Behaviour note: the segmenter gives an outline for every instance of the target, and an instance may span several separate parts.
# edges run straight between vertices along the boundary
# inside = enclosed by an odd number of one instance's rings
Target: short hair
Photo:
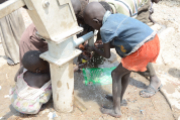
[[[72,5],[74,10],[74,12],[80,12],[81,8],[81,4],[80,0],[71,0]]]
[[[77,19],[79,19],[83,20],[83,14],[84,10],[88,4],[88,1],[86,0],[80,0],[81,4],[81,10],[77,16]]]
[[[111,11],[111,6],[106,2],[102,1],[98,2],[103,6],[106,11]]]
[[[41,61],[42,63],[46,61],[44,61],[39,57],[41,53],[40,51],[28,51],[30,52],[26,52],[23,57],[22,60],[22,64],[24,68],[29,69],[34,69],[36,67],[40,67],[41,63],[40,65]]]

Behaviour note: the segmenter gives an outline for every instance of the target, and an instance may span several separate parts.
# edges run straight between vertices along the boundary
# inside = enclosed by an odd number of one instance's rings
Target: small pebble
[[[55,119],[53,118],[58,117],[56,113],[57,112],[50,112],[48,115],[49,119]]]
[[[126,120],[134,120],[132,119],[134,118],[130,117]]]
[[[9,95],[5,95],[4,98],[9,98],[10,96]]]
[[[144,110],[140,110],[140,113],[143,114],[144,114]]]
[[[0,87],[0,91],[2,89],[1,85]]]

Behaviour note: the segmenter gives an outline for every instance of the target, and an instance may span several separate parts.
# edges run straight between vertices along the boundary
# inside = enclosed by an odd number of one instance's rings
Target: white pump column
[[[0,5],[0,14],[2,13],[1,17],[2,17],[10,13],[24,5],[26,5],[28,9],[27,11],[36,27],[38,31],[38,34],[48,42],[48,46],[49,50],[41,55],[40,57],[50,63],[50,68],[52,85],[53,95],[54,107],[56,111],[61,112],[70,112],[73,110],[74,88],[74,78],[73,63],[73,59],[81,53],[81,51],[75,48],[79,44],[93,37],[93,32],[91,32],[78,39],[74,36],[83,30],[83,29],[78,26],[76,18],[73,10],[72,5],[70,0],[11,0],[11,4],[8,4],[8,2],[4,3],[4,5]]]

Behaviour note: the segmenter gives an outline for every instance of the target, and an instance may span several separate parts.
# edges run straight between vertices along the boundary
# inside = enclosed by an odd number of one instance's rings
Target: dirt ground
[[[179,107],[180,101],[180,94],[179,96],[180,88],[180,64],[179,60],[180,48],[180,40],[179,42],[180,34],[180,1],[176,0],[163,0],[159,3],[154,5],[153,7],[155,11],[153,15],[154,20],[158,23],[156,29],[160,30],[159,34],[161,41],[161,52],[156,65],[155,64],[156,71],[158,75],[162,81],[165,89],[164,93],[168,93],[173,99],[171,102],[164,98],[164,94],[162,95],[159,91],[155,96],[151,98],[144,99],[139,96],[139,91],[147,87],[149,81],[133,72],[131,75],[131,81],[128,87],[124,97],[128,103],[128,105],[122,108],[122,117],[116,120],[177,120],[180,115]],[[93,85],[85,86],[83,81],[83,77],[81,73],[75,73],[75,95],[78,99],[88,110],[82,113],[78,108],[74,107],[74,111],[71,113],[58,113],[54,111],[53,106],[52,99],[47,105],[43,106],[43,110],[37,115],[30,116],[21,114],[15,111],[11,105],[8,96],[10,87],[15,84],[13,79],[15,74],[18,69],[19,65],[12,67],[5,64],[2,67],[0,64],[0,101],[2,101],[0,104],[0,119],[7,120],[50,120],[52,114],[55,115],[52,119],[57,120],[107,120],[112,120],[117,119],[100,113],[99,107],[106,105],[111,106],[113,104],[104,98],[106,94],[111,94],[112,85],[107,85],[103,86],[97,85]],[[22,13],[25,21],[26,27],[32,22],[27,15],[26,11],[22,9]],[[112,62],[107,60],[104,66],[108,67],[117,65],[119,60],[113,61],[113,64],[109,64]],[[175,92],[176,90],[176,94],[172,94]],[[0,58],[5,56],[0,56]]]
[[[6,99],[5,96],[8,95],[9,88],[14,84],[13,78],[19,66],[11,67],[7,65],[4,66],[3,66],[0,72],[0,84],[2,88],[1,87],[0,94],[0,101],[2,101],[0,105],[0,113],[1,119],[10,120],[48,120],[49,118],[48,116],[50,112],[55,112],[56,114],[55,120],[104,120],[112,120],[116,119],[110,116],[101,114],[99,108],[104,105],[112,106],[112,103],[107,100],[104,98],[106,94],[111,94],[111,85],[99,86],[101,85],[93,85],[85,86],[83,81],[83,77],[81,73],[75,73],[75,95],[79,101],[80,101],[84,104],[88,111],[82,112],[77,108],[75,107],[74,111],[71,113],[66,114],[64,113],[58,113],[54,111],[51,100],[47,105],[43,106],[43,110],[39,114],[35,115],[29,115],[31,116],[21,114],[15,111],[11,105],[10,106],[10,101],[8,97]],[[131,81],[124,98],[128,101],[128,105],[124,107],[122,107],[122,116],[121,118],[117,118],[117,120],[174,120],[173,114],[166,100],[162,94],[161,93],[157,93],[154,97],[145,99],[140,97],[139,95],[139,91],[147,87],[148,81],[144,78],[134,73],[131,76]]]
[[[176,117],[177,120],[180,115],[180,65],[180,55],[179,57],[180,51],[180,41],[179,42],[180,36],[180,9],[180,0],[163,0],[157,4],[154,4],[153,9],[154,7],[154,12],[153,17],[156,22],[161,26],[160,29],[159,35],[161,43],[161,51],[159,57],[155,66],[158,77],[162,80],[163,86],[162,92],[167,99],[168,97],[168,102],[170,105],[174,113],[175,119]]]

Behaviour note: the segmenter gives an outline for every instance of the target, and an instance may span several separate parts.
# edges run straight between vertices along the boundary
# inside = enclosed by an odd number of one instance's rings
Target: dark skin
[[[85,24],[83,19],[79,19],[78,15],[81,11],[81,2],[78,0],[71,0],[72,5],[74,10],[74,12],[77,18],[77,21],[79,25],[82,24],[82,25]],[[84,49],[86,43],[81,44],[79,46],[79,50],[80,48],[83,52],[84,53],[80,55],[79,58],[85,59],[88,60],[89,58],[85,51],[85,47]],[[76,71],[85,66],[87,65],[83,64],[80,63],[76,69],[75,67],[75,71]],[[84,31],[83,29],[83,32],[79,35],[81,36],[89,32],[89,30],[88,32],[86,28]]]
[[[131,71],[128,70],[123,67],[122,64],[118,64],[120,65],[114,70],[113,70],[111,74],[113,83],[112,82],[113,95],[111,99],[111,96],[105,98],[113,100],[113,108],[109,109],[105,108],[107,107],[102,107],[101,110],[102,113],[112,115],[110,116],[117,117],[121,117],[121,110],[120,110],[122,101],[123,97],[124,94],[129,82],[129,78]],[[91,49],[100,55],[106,58],[110,58],[110,48],[114,46],[111,45],[111,43],[105,43],[107,44],[103,44],[104,52],[94,47]]]
[[[77,21],[80,26],[80,24],[84,25],[85,23],[83,19],[83,18],[80,17],[79,19],[79,16],[78,16],[81,11],[81,4],[80,0],[71,0],[72,5],[74,10],[75,16],[76,14]],[[84,32],[84,31],[83,30],[83,32]]]
[[[50,80],[49,64],[45,61],[44,61],[37,56],[38,58],[36,61],[34,58],[34,61],[32,65],[28,65],[29,61],[33,61],[29,59],[28,58],[27,60],[25,55],[22,60],[22,65],[18,71],[15,77],[15,81],[17,82],[17,76],[23,73],[23,69],[25,68],[28,70],[23,74],[23,78],[30,87],[37,88],[41,88],[44,84]]]
[[[81,2],[78,0],[71,0],[71,2],[76,16],[81,10]]]
[[[81,2],[78,0],[71,0],[73,8],[74,8],[74,11],[76,15],[79,26],[81,23],[81,25],[85,25],[85,23],[83,19],[81,18],[82,19],[78,18],[77,14],[78,15],[80,13],[81,9]],[[151,9],[149,18],[152,23],[155,24],[155,21],[153,20],[151,15],[152,15],[154,11],[155,10]],[[89,32],[89,31],[93,31],[93,29],[90,30],[86,29],[80,34],[83,35]],[[151,3],[157,3],[161,0],[151,0]],[[100,33],[98,32],[97,40],[100,40],[102,38],[99,38]],[[110,11],[112,12],[112,8]],[[85,1],[87,0],[83,0]],[[152,6],[151,7],[152,9]]]
[[[149,78],[150,79],[150,83],[149,87],[145,90],[143,90],[140,92],[140,96],[145,98],[149,98],[149,97],[153,96],[153,94],[147,91],[152,91],[151,87],[155,88],[153,89],[158,89],[158,88],[161,84],[161,83],[158,77],[157,76],[153,66],[152,63],[149,63],[147,66],[147,71],[143,72],[136,72],[146,78]],[[90,50],[94,50],[94,49],[98,50],[102,48],[104,48],[103,44],[101,41],[100,43],[101,39],[98,43],[97,41],[94,45],[95,46],[94,48],[90,48]],[[106,95],[106,96],[105,98],[111,101],[113,101],[113,97],[110,95]],[[112,45],[109,47],[114,48],[114,46]]]
[[[23,66],[27,69],[29,69],[27,70],[33,73],[43,73],[44,74],[49,73],[49,64],[47,62],[40,59],[39,61],[35,62],[33,66]]]
[[[42,72],[38,73],[33,72],[29,71],[26,71],[23,76],[24,79],[29,86],[35,88],[41,88],[44,84],[50,80],[50,74],[48,73],[40,73]],[[17,73],[17,75],[15,77],[15,82],[17,82],[17,76],[23,73],[23,71],[24,67],[21,67]]]
[[[158,77],[157,76],[152,64],[153,63],[149,63],[147,66],[147,71],[143,72],[136,72],[146,78],[150,78],[150,83],[149,87],[145,90],[143,90],[140,92],[140,96],[146,98],[153,96],[153,94],[149,92],[153,91],[151,89],[152,86],[156,91],[158,89],[161,84],[161,83]],[[95,45],[96,49],[95,47],[96,50],[101,49],[104,47],[103,44],[104,43],[96,42]],[[101,41],[101,39],[100,32],[98,32],[97,36],[97,40]],[[107,94],[106,98],[112,101],[112,96],[108,95]],[[97,20],[95,21],[93,21],[99,25],[96,26],[101,26],[101,22],[100,24],[101,21],[97,22]],[[152,2],[158,3],[160,0],[152,0]],[[113,48],[112,44],[111,47],[112,48]],[[100,29],[99,27],[97,30]],[[88,21],[87,19],[86,22]]]
[[[98,41],[102,41],[101,40],[100,32],[98,31],[96,43]],[[150,21],[154,24],[155,24],[155,23],[151,16],[152,12],[149,16]],[[88,32],[84,30],[83,34],[87,33]],[[110,9],[111,14],[112,13],[112,9]],[[152,2],[159,2],[157,0],[155,1]],[[97,56],[96,52],[94,55]],[[104,47],[100,48],[101,49]],[[143,75],[145,74],[140,74]],[[153,10],[152,8],[151,10]],[[152,6],[151,5],[151,7],[152,7]],[[96,63],[95,62],[95,64],[96,64]],[[98,65],[98,64],[97,63],[97,65]],[[107,98],[108,98],[108,97],[107,96]]]
[[[103,107],[102,106],[101,111],[103,114],[107,114],[110,115],[114,117],[121,117],[121,104],[120,104],[123,98],[123,96],[125,92],[129,82],[129,78],[131,71],[130,71],[123,67],[121,63],[120,63],[116,69],[112,71],[111,75],[112,77],[113,82],[112,85],[113,97],[109,96],[106,98],[111,98],[109,99],[113,100],[113,108],[109,108]],[[95,29],[100,30],[101,26],[102,28],[102,23],[105,12],[106,12],[104,8],[100,4],[96,2],[91,2],[86,8],[84,12],[84,16],[85,22],[91,26]],[[154,87],[152,88],[157,89],[161,84],[160,80],[157,77],[151,64],[150,63],[149,68],[147,71],[151,76],[151,81],[149,87],[146,89],[147,90],[140,93],[146,96],[145,97],[150,96],[148,96],[148,90],[153,90],[149,88]],[[106,58],[110,58],[111,54],[110,53],[110,48],[114,46],[111,45],[111,43],[104,43],[103,46],[104,51],[101,51],[95,47],[89,47],[87,48],[91,51],[94,51],[100,55]],[[147,92],[147,93],[143,93],[146,92]]]
[[[50,80],[50,74],[47,74],[43,73],[45,74],[41,73],[33,73],[29,71],[28,71],[26,72],[25,72],[23,77],[25,81],[26,81],[28,85],[34,88],[41,88],[44,84]]]

